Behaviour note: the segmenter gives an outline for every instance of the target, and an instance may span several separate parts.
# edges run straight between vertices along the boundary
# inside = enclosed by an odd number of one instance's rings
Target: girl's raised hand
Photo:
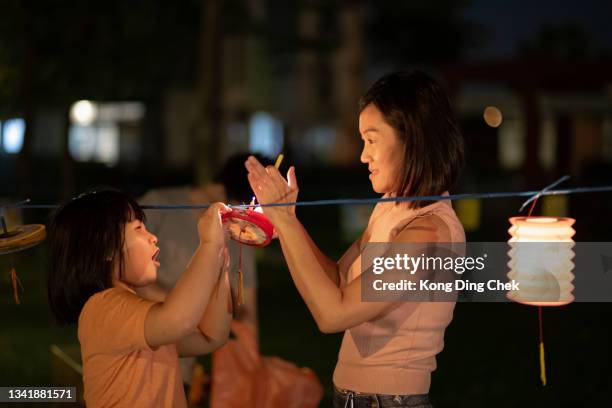
[[[221,246],[225,244],[224,230],[222,224],[221,215],[232,210],[224,204],[219,202],[215,202],[204,212],[203,212],[198,221],[198,232],[200,240],[200,244],[213,244]]]
[[[251,155],[245,163],[248,173],[248,177],[249,183],[260,204],[281,203],[287,203],[296,202],[299,191],[295,174],[295,170],[293,166],[289,169],[286,180],[275,166],[269,166],[265,168]],[[295,206],[283,206],[281,207],[264,207],[263,212],[271,221],[274,225],[276,217],[286,214],[295,215]]]

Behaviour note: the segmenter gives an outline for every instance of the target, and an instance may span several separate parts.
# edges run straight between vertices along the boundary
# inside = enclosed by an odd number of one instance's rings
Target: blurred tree
[[[74,0],[58,2],[25,2],[17,0],[5,0],[0,18],[0,64],[13,75],[9,78],[3,77],[1,104],[15,107],[13,84],[19,83],[24,73],[20,65],[27,53],[32,52],[36,61],[31,83],[42,103],[72,101],[76,98],[89,97],[103,100],[114,99],[145,98],[156,95],[165,82],[180,80],[187,83],[193,82],[196,71],[194,63],[196,59],[199,21],[199,1],[193,0],[185,2],[179,8],[165,1],[144,1],[127,3],[120,0],[101,0],[85,2]]]
[[[519,54],[523,57],[527,57],[531,59],[549,59],[561,61],[592,60],[604,58],[610,56],[610,51],[598,46],[589,33],[581,26],[575,23],[568,22],[563,24],[553,25],[546,25],[541,28],[533,38],[522,42],[519,46]]]
[[[318,94],[318,112],[331,118],[338,114],[334,108],[333,81],[342,76],[341,67],[351,67],[353,74],[343,87],[358,90],[363,86],[362,76],[367,62],[361,55],[361,42],[367,42],[367,61],[391,61],[400,64],[443,62],[457,57],[472,44],[474,29],[460,16],[467,0],[432,0],[426,3],[302,0],[296,4],[279,0],[189,0],[177,3],[160,0],[127,2],[119,0],[33,2],[17,0],[3,0],[0,16],[0,116],[23,116],[26,121],[26,137],[19,158],[20,196],[32,193],[30,146],[35,114],[40,107],[63,107],[67,132],[69,105],[79,99],[108,100],[136,99],[158,107],[161,95],[170,84],[196,88],[203,117],[196,130],[197,150],[208,152],[211,166],[216,159],[215,142],[221,131],[224,66],[221,45],[227,36],[256,36],[266,43],[272,57],[280,55],[315,55],[312,71],[317,78],[314,91]],[[72,193],[72,164],[66,138],[63,163],[64,195]],[[153,126],[147,136],[147,149],[155,153],[163,150],[160,126]],[[298,29],[305,9],[317,16],[313,35],[306,35]],[[203,179],[208,170],[200,166],[197,170],[198,178]],[[293,75],[270,68],[274,75]],[[264,9],[266,16],[254,19]],[[362,27],[354,31],[353,24]]]
[[[367,82],[365,75],[369,68],[389,69],[419,65],[440,65],[458,59],[470,48],[479,44],[481,27],[471,23],[463,16],[463,11],[469,4],[469,0],[432,0],[428,2],[344,0],[300,0],[297,4],[274,0],[269,0],[273,24],[268,24],[265,29],[272,52],[277,56],[293,55],[295,59],[296,98],[291,115],[295,141],[302,143],[305,131],[314,124],[334,124],[336,139],[334,161],[338,163],[353,163],[355,152],[359,149],[358,142],[355,138],[358,97],[364,92]]]
[[[400,65],[410,65],[423,63],[436,64],[452,62],[462,57],[467,49],[479,45],[483,28],[467,20],[462,13],[470,3],[470,0],[430,0],[425,2],[419,1],[395,1],[363,2],[366,9],[366,39],[368,43],[370,57],[376,60],[382,60]]]
[[[40,2],[4,0],[0,17],[0,115],[20,115],[26,120],[26,133],[23,147],[18,159],[19,194],[25,196],[32,193],[30,155],[30,139],[37,108],[51,105],[64,107],[67,122],[69,105],[78,99],[117,100],[135,99],[147,102],[157,100],[168,82],[182,82],[193,83],[196,70],[200,2],[196,0],[185,1],[178,6],[174,3],[159,0],[130,2],[115,0]],[[64,176],[70,191],[70,160],[66,141],[64,164]]]

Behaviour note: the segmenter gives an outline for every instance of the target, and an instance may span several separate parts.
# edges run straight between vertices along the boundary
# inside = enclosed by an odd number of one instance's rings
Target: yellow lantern
[[[517,282],[520,289],[508,292],[507,297],[512,300],[524,304],[536,306],[561,306],[570,303],[574,300],[573,291],[574,287],[572,283],[574,276],[572,272],[574,265],[572,261],[574,257],[574,242],[572,238],[576,231],[572,227],[575,221],[571,218],[529,216],[527,217],[513,217],[509,219],[511,227],[508,231],[511,236],[509,243],[511,248],[508,254],[510,258],[508,278]]]

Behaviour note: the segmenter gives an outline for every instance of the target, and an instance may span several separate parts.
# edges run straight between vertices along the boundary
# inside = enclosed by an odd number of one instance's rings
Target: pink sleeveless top
[[[335,386],[359,392],[398,395],[428,394],[432,372],[436,367],[435,357],[443,348],[444,331],[452,319],[455,302],[406,302],[388,312],[345,331],[333,379]],[[354,243],[339,261],[340,285],[345,286],[360,275],[360,255],[366,242],[390,242],[416,218],[436,215],[447,228],[438,228],[437,242],[466,242],[463,227],[456,215],[449,200],[443,200],[416,210],[409,209],[405,204],[380,203],[375,207],[366,230],[360,239]]]

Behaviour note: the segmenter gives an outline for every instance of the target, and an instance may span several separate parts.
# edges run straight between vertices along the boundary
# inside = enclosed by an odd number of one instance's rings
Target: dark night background
[[[152,187],[207,183],[225,158],[239,151],[256,151],[273,158],[281,151],[285,154],[284,168],[296,165],[302,200],[373,197],[365,166],[359,162],[361,143],[357,129],[357,101],[370,84],[385,72],[421,67],[437,77],[448,89],[467,144],[467,165],[454,193],[533,190],[548,185],[566,173],[572,177],[563,187],[612,184],[612,28],[608,4],[596,0],[487,2],[482,0],[378,1],[187,0],[180,2],[148,1],[35,1],[0,0],[0,204],[13,203],[28,198],[39,204],[59,203],[89,188],[102,185],[118,187],[138,197]],[[437,407],[534,406],[611,406],[610,304],[582,303],[543,310],[549,384],[543,388],[539,382],[537,309],[519,304],[458,304],[432,379],[431,400]],[[75,329],[54,326],[45,298],[46,244],[0,259],[0,386],[72,384],[79,378],[49,352],[52,343],[79,357]],[[331,376],[342,336],[320,334],[290,279],[277,242],[258,252],[261,351],[315,369],[326,390],[323,406],[330,406]],[[604,193],[540,198],[534,214],[576,217],[576,241],[610,241],[612,194]],[[301,207],[297,213],[323,251],[337,259],[366,224],[369,208],[350,206]],[[523,199],[462,200],[453,204],[471,241],[507,241],[508,218],[517,214]],[[2,209],[9,225],[48,222],[48,210]],[[25,287],[21,306],[13,303],[8,272],[14,265]],[[483,113],[488,106],[504,118],[495,128]]]

